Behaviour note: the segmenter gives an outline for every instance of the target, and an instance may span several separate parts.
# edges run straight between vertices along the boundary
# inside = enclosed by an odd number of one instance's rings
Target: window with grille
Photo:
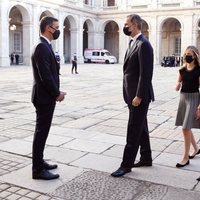
[[[175,38],[175,53],[176,55],[180,55],[181,51],[181,38]]]
[[[14,52],[21,52],[22,47],[21,46],[21,32],[15,32],[14,35]]]

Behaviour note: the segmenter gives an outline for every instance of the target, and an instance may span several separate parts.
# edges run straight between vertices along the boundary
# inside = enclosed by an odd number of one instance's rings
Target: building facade
[[[155,64],[160,64],[163,57],[172,55],[181,56],[187,45],[196,45],[200,50],[200,0],[55,0],[0,0],[0,66],[10,66],[11,62],[11,54],[19,54],[19,62],[30,66],[30,59],[33,46],[37,42],[39,35],[39,25],[40,19],[44,16],[53,16],[58,18],[61,32],[59,39],[53,43],[54,50],[59,52],[62,62],[69,62],[75,52],[80,63],[84,62],[83,53],[85,48],[104,48],[109,50],[113,55],[117,57],[119,63],[122,63],[129,39],[123,33],[123,27],[127,15],[134,13],[139,14],[143,20],[142,32],[150,41],[154,49],[155,60]]]

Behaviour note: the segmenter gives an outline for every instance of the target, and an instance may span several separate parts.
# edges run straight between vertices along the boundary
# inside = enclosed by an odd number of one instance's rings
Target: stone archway
[[[12,64],[17,64],[22,63],[28,65],[30,64],[30,56],[31,52],[30,48],[31,44],[31,31],[30,16],[25,8],[20,5],[15,5],[10,9],[9,16],[9,55],[14,54],[15,56],[14,63]]]
[[[83,53],[85,49],[88,48],[88,27],[87,22],[84,22],[83,27]]]
[[[113,55],[117,58],[118,61],[119,57],[119,28],[118,24],[114,21],[109,21],[106,25],[104,29],[104,48],[108,50]]]
[[[89,19],[88,19],[84,22],[83,27],[83,53],[85,49],[88,48],[95,48],[94,39],[94,27],[93,22]]]
[[[64,26],[63,35],[63,49],[64,59],[65,63],[67,63],[71,61],[71,57],[76,53],[77,35],[77,31],[76,24],[75,20],[73,16],[67,16],[64,21],[63,26]]]
[[[167,18],[163,23],[161,29],[161,58],[168,56],[174,55],[175,56],[181,56],[181,23],[175,18]]]
[[[54,16],[50,11],[46,10],[42,12],[39,19],[40,21],[43,17],[48,16],[54,17]]]

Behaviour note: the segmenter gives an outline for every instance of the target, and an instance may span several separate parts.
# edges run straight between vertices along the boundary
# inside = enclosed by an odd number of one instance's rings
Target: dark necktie
[[[132,46],[133,41],[132,38],[129,42],[129,51]]]
[[[51,44],[49,44],[50,47],[53,52],[53,49]]]

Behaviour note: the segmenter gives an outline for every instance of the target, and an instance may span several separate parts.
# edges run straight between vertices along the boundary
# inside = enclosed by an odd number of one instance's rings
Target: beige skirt
[[[200,128],[200,120],[196,120],[195,118],[195,114],[198,106],[200,102],[200,96],[199,92],[197,93],[180,93],[180,99],[178,108],[177,113],[175,125],[178,126],[182,126],[182,128],[187,129],[196,128]]]

